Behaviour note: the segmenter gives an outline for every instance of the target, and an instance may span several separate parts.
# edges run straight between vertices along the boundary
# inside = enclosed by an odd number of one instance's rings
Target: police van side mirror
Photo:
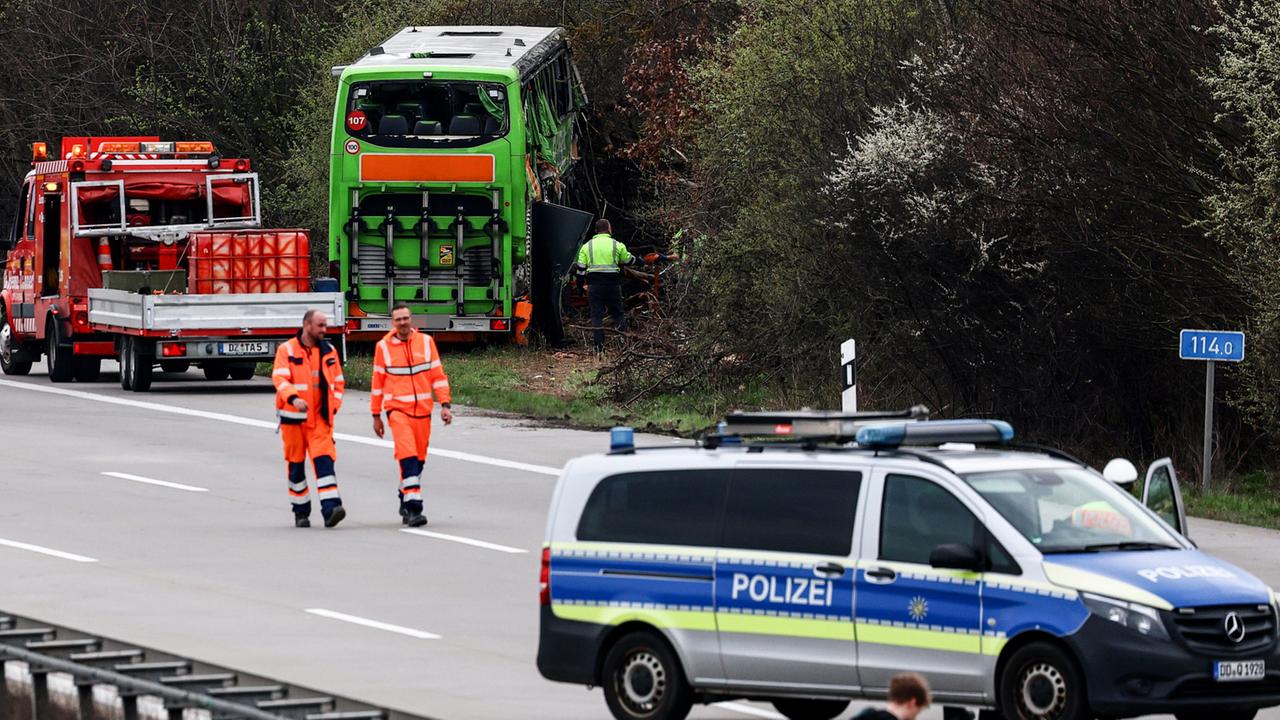
[[[1107,463],[1103,471],[1103,477],[1113,483],[1126,489],[1131,487],[1136,482],[1138,475],[1136,467],[1128,460],[1121,458],[1114,458]]]
[[[929,557],[930,566],[934,568],[973,571],[980,571],[984,569],[985,562],[978,550],[968,545],[951,543],[939,545],[932,550]]]

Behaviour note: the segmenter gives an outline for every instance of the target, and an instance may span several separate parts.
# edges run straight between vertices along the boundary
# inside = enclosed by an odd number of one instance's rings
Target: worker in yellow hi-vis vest
[[[621,290],[621,266],[633,264],[636,260],[626,247],[611,236],[612,228],[609,220],[601,219],[594,224],[595,234],[579,249],[576,264],[580,272],[585,271],[595,351],[602,354],[604,346],[603,320],[607,310],[617,330],[624,333],[627,329]]]

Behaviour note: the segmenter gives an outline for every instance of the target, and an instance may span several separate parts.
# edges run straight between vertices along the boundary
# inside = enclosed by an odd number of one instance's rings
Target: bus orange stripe
[[[495,158],[491,155],[466,154],[462,155],[420,155],[366,154],[361,157],[361,181],[446,182],[477,182],[490,183],[495,181]]]

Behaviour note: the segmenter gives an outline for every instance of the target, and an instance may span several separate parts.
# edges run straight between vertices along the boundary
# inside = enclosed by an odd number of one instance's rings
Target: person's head
[[[302,335],[309,341],[314,344],[319,342],[324,336],[327,330],[327,316],[324,312],[312,309],[307,311],[304,315],[302,326]]]
[[[393,307],[391,315],[393,326],[397,334],[402,338],[407,337],[412,330],[412,313],[408,305],[400,302]]]
[[[921,675],[911,672],[896,675],[890,679],[888,697],[889,704],[888,711],[900,720],[915,720],[919,714],[931,705],[931,695],[928,683]]]
[[[609,220],[602,218],[594,222],[594,232],[597,234],[612,234],[612,227]]]

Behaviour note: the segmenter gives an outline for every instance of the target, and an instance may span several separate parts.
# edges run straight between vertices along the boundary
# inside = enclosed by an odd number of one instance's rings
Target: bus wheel
[[[1005,664],[1000,683],[999,698],[1000,706],[1009,720],[1087,720],[1092,717],[1088,706],[1083,677],[1070,656],[1059,647],[1046,643],[1035,642],[1018,649]]]
[[[683,671],[673,652],[662,638],[651,632],[634,632],[623,637],[609,649],[602,668],[602,683],[607,704],[614,717],[620,720],[683,720],[691,709],[693,698],[692,690],[685,679]]]
[[[46,330],[46,361],[50,380],[55,383],[70,382],[74,376],[74,357],[72,347],[61,343],[59,324],[56,319],[51,316],[47,321]]]
[[[790,720],[830,720],[841,714],[847,707],[849,702],[845,700],[834,700],[795,698],[779,698],[772,701],[773,705],[778,712]]]

